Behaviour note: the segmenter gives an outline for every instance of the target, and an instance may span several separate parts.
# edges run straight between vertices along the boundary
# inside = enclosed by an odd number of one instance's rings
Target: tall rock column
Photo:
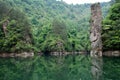
[[[95,57],[96,55],[96,57],[100,56],[98,57],[102,56],[102,46],[101,33],[102,29],[101,24],[102,18],[102,14],[101,10],[100,3],[96,3],[96,4],[91,5],[91,24],[90,22],[91,27],[90,34],[91,48],[92,48],[91,51],[91,56]]]
[[[103,64],[102,57],[102,46],[101,33],[102,29],[101,24],[102,18],[102,14],[101,10],[100,3],[96,3],[96,4],[91,5],[91,27],[90,34],[91,48],[92,48],[91,51],[91,55],[92,59],[91,57],[91,62],[92,66],[91,64],[91,70],[93,78],[93,80],[103,80],[102,75],[102,68]]]

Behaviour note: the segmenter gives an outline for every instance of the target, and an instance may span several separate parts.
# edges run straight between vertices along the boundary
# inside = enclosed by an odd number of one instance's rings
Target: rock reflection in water
[[[92,62],[91,70],[93,78],[93,80],[103,80],[102,75],[103,70],[102,72],[103,66],[103,62],[102,57],[92,57],[91,60],[92,61],[91,64]]]

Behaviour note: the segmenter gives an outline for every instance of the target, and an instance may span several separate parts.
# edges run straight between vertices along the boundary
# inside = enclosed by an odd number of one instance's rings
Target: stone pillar
[[[91,21],[90,26],[91,24],[90,34],[91,48],[92,48],[91,51],[91,56],[93,57],[97,56],[95,57],[101,57],[102,55],[102,43],[101,36],[102,26],[101,28],[102,14],[100,4],[101,3],[98,3],[91,5]]]
[[[100,3],[96,3],[96,4],[91,5],[91,25],[90,36],[91,46],[92,50],[91,48],[91,54],[90,52],[91,56],[91,65],[92,63],[91,67],[91,71],[93,76],[93,80],[103,80],[102,75],[102,68],[103,64],[102,59],[102,46],[101,33],[102,29],[101,24],[102,18],[102,14],[101,10]]]

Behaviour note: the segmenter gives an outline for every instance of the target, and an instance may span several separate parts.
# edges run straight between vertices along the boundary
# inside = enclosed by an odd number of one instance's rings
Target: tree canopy
[[[16,52],[29,51],[31,50],[32,36],[30,29],[30,25],[26,17],[25,18],[25,14],[19,10],[15,9],[16,8],[10,7],[12,6],[6,3],[7,2],[0,1],[0,52]]]
[[[106,50],[119,50],[120,48],[120,11],[119,13],[120,9],[120,4],[119,0],[116,0],[116,3],[113,4],[110,9],[109,13],[105,19],[103,21],[103,49]]]

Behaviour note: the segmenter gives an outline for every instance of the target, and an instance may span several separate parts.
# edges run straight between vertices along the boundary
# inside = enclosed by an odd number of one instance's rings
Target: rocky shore
[[[22,58],[33,57],[34,55],[34,53],[32,52],[25,52],[21,53],[0,53],[0,57],[4,57],[2,58],[7,57],[24,57]]]
[[[107,51],[103,52],[103,56],[114,57],[120,57],[120,50],[116,51],[118,50],[114,51]]]
[[[35,56],[34,55],[34,53],[32,52],[24,52],[22,53],[0,53],[0,57],[6,58],[7,57],[21,57],[26,58]],[[88,55],[91,53],[86,51],[76,52],[59,52],[55,51],[57,52],[51,52],[47,54],[54,56],[65,55]],[[107,51],[103,52],[103,56],[112,57],[120,57],[120,51],[119,50],[117,51]],[[44,54],[45,53],[40,52],[36,55],[39,56],[40,56]]]

